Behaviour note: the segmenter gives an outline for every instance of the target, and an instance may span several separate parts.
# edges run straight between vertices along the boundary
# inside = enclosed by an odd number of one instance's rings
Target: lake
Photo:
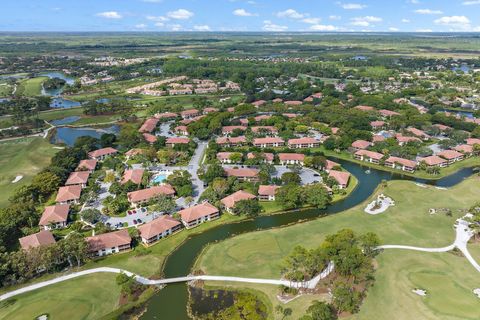
[[[73,146],[77,138],[84,136],[88,136],[93,137],[99,139],[103,134],[108,133],[112,133],[116,134],[120,131],[120,127],[118,125],[114,125],[106,128],[91,128],[87,127],[83,128],[61,127],[57,128],[55,136],[51,140],[52,143],[64,143],[69,146]]]
[[[58,78],[63,80],[69,85],[73,85],[75,81],[75,79],[68,76],[61,72],[56,71],[52,71],[50,72],[40,73],[39,76],[45,76],[50,78],[50,79],[54,78]],[[42,88],[42,95],[49,96],[57,97],[58,96],[63,92],[64,88],[62,87],[63,88],[51,89],[46,89]]]
[[[70,124],[82,118],[79,116],[70,116],[68,117],[64,117],[66,118],[50,121],[50,122],[52,125],[57,126]]]
[[[50,106],[52,108],[59,108],[66,109],[74,107],[78,107],[81,106],[81,103],[76,101],[70,100],[60,97],[55,97],[57,98],[53,98],[51,103]]]

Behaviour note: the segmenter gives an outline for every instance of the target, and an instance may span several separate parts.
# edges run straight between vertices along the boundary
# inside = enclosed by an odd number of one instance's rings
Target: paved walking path
[[[85,270],[58,277],[54,279],[41,282],[18,289],[4,294],[0,296],[0,301],[8,299],[14,296],[28,292],[54,284],[69,280],[75,278],[96,273],[124,273],[129,276],[135,276],[136,281],[145,285],[162,285],[176,283],[187,282],[199,280],[208,281],[220,281],[235,282],[252,283],[278,285],[282,285],[293,288],[306,288],[311,289],[315,288],[319,281],[327,276],[333,271],[334,267],[333,262],[330,262],[324,271],[311,280],[303,282],[295,282],[287,280],[263,279],[220,276],[211,276],[207,275],[189,276],[156,280],[145,278],[128,271],[116,268],[104,267]]]
[[[470,239],[474,235],[473,231],[469,227],[469,222],[464,219],[469,215],[466,216],[457,220],[455,225],[456,237],[454,243],[448,246],[440,248],[427,248],[410,246],[398,245],[383,245],[376,248],[379,249],[401,249],[435,253],[446,252],[450,251],[456,248],[461,251],[464,256],[477,271],[480,272],[480,265],[476,261],[471,255],[468,250],[467,245]]]

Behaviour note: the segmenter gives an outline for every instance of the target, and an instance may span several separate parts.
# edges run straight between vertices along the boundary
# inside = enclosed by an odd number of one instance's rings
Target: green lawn
[[[71,116],[82,116],[83,114],[83,108],[81,107],[74,107],[76,108],[61,109],[57,109],[40,112],[39,117],[40,119],[48,121],[60,119]]]
[[[47,77],[36,77],[34,78],[27,79],[21,81],[18,86],[15,94],[18,96],[22,95],[25,96],[37,96],[41,95],[42,86],[43,82],[47,80],[49,78]]]
[[[109,313],[118,306],[120,294],[120,288],[115,282],[115,274],[102,273],[85,276],[60,283],[35,291],[27,293],[0,303],[0,318],[15,320],[34,319],[38,316],[44,314],[48,314],[50,319],[67,319],[71,320],[82,319],[97,319]]]
[[[0,97],[8,96],[12,93],[13,87],[5,82],[1,81],[0,82]]]
[[[23,185],[30,183],[34,175],[49,164],[51,158],[58,150],[54,148],[47,140],[37,137],[32,138],[23,138],[0,143],[0,208],[8,204],[8,199],[13,193],[15,189]],[[13,185],[11,182],[18,175],[24,175],[23,179]]]
[[[400,244],[429,247],[441,247],[451,244],[454,238],[453,224],[456,218],[462,215],[458,210],[469,207],[478,200],[480,185],[478,177],[473,177],[448,190],[440,190],[433,187],[422,188],[409,181],[391,181],[384,190],[380,189],[376,193],[384,193],[395,200],[397,206],[389,208],[387,212],[375,216],[366,214],[363,210],[369,200],[356,207],[341,213],[288,227],[243,234],[212,245],[205,250],[195,266],[208,274],[265,278],[280,278],[282,261],[297,244],[312,248],[318,246],[327,234],[331,234],[343,228],[350,228],[358,232],[372,231],[378,234],[384,244]],[[449,294],[440,299],[436,295],[426,299],[429,303],[419,302],[414,303],[408,290],[397,291],[403,285],[394,278],[403,274],[412,282],[407,286],[430,286],[426,289],[453,291],[465,297],[466,304],[472,308],[473,300],[467,297],[473,288],[465,289],[470,280],[477,277],[476,282],[480,282],[478,275],[468,262],[449,253],[416,255],[417,263],[409,262],[409,252],[396,251],[381,253],[378,258],[379,266],[376,275],[376,291],[371,291],[360,314],[362,319],[378,318],[378,314],[391,313],[390,318],[395,318],[395,308],[409,309],[409,313],[404,319],[425,319],[429,317],[409,317],[408,315],[417,314],[423,312],[433,319],[455,309],[460,302],[456,300],[448,305],[448,299],[454,296]],[[428,208],[450,208],[454,211],[452,218],[443,214],[429,215]],[[412,271],[407,272],[408,267],[421,267],[422,272]],[[475,316],[467,309],[463,314],[466,318]],[[383,297],[391,297],[389,303],[379,303]],[[459,269],[450,273],[452,266]],[[480,300],[477,299],[477,311],[480,306]],[[272,304],[278,304],[273,297]],[[372,303],[371,312],[367,307]],[[480,257],[480,247],[476,256]],[[444,284],[437,283],[441,278]]]

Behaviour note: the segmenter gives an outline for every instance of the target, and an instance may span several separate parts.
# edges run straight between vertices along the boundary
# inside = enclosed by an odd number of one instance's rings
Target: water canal
[[[198,255],[204,246],[214,242],[224,240],[234,235],[249,232],[285,226],[304,220],[311,220],[326,215],[338,213],[353,207],[366,200],[383,180],[406,179],[425,184],[431,184],[441,187],[450,187],[459,183],[474,173],[473,168],[465,168],[447,177],[434,181],[413,178],[397,174],[371,169],[369,175],[365,172],[367,168],[357,164],[333,158],[357,178],[359,182],[357,187],[350,196],[343,200],[333,204],[325,210],[306,210],[295,212],[291,212],[270,216],[261,216],[251,220],[219,226],[189,238],[169,256],[165,263],[164,270],[164,278],[183,276],[189,274]],[[147,311],[141,316],[141,320],[166,319],[185,320],[190,319],[187,313],[186,307],[188,303],[188,292],[186,284],[176,284],[167,286],[152,297],[147,303]]]

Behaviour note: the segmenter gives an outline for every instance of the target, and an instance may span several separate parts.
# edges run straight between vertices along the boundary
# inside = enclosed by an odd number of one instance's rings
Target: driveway
[[[319,173],[311,169],[303,167],[301,169],[299,174],[302,182],[302,185],[305,185],[322,182],[322,178]],[[276,172],[272,174],[272,179],[273,177],[280,178],[284,173],[291,172],[292,172],[292,169],[286,166],[279,165],[275,165]],[[242,167],[241,165],[223,165],[224,168]],[[243,167],[247,167],[248,166],[243,166]]]

